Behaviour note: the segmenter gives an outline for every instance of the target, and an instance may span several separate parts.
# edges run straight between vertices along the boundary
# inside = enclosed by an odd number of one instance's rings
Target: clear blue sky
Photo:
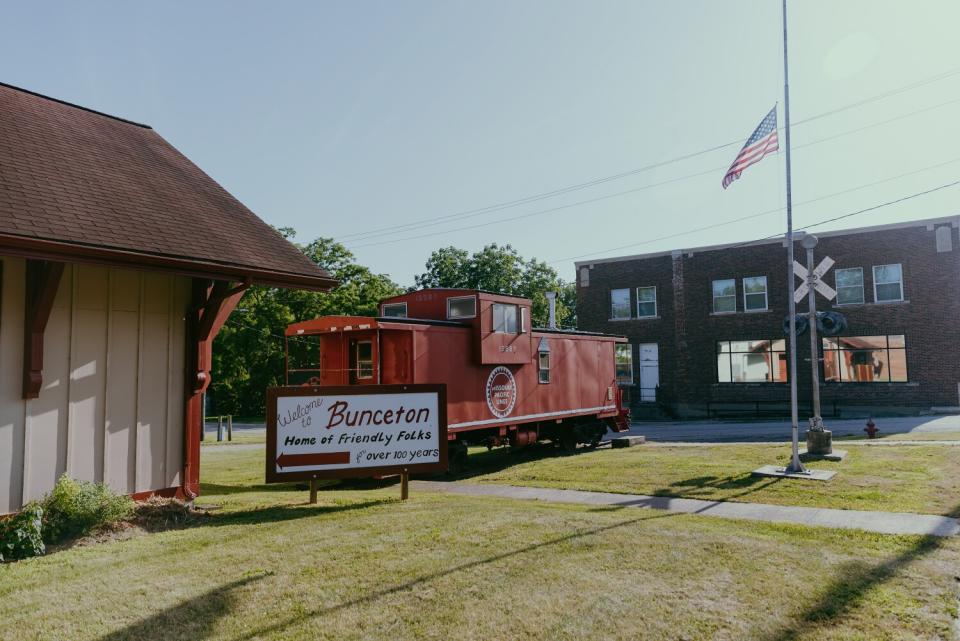
[[[751,168],[726,192],[719,184],[739,145],[548,199],[387,236],[360,238],[348,235],[488,206],[627,171],[746,137],[782,94],[780,3],[776,0],[569,2],[550,0],[443,2],[28,2],[6,5],[0,51],[0,80],[151,125],[269,223],[297,228],[301,242],[322,235],[342,238],[362,262],[409,285],[432,249],[450,244],[472,250],[491,242],[510,243],[526,256],[555,262],[563,277],[573,278],[573,256],[630,254],[754,238],[783,231],[783,212],[665,240],[657,238],[781,207],[783,202],[783,154]],[[960,78],[958,74],[794,128],[794,191],[797,227],[956,180],[960,171]],[[791,0],[791,111],[794,122],[960,68],[956,29],[960,19],[957,0]],[[960,213],[958,187],[816,229],[859,226]],[[806,205],[799,203],[956,159],[953,163]],[[547,213],[529,214],[707,171],[699,176]],[[894,118],[892,122],[809,146],[802,145]],[[403,242],[372,243],[419,236]]]

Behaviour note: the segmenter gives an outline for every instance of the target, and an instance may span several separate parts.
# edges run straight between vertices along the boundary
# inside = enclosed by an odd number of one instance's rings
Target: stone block
[[[611,447],[618,448],[631,447],[635,445],[644,444],[646,441],[645,436],[639,435],[635,436],[624,436],[611,439]]]

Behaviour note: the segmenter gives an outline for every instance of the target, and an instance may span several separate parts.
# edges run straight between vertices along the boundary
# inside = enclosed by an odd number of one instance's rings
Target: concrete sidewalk
[[[713,501],[678,498],[501,485],[485,485],[454,482],[412,481],[414,489],[464,495],[547,501],[551,502],[653,509],[679,513],[728,518],[857,530],[886,534],[954,536],[960,533],[960,524],[957,519],[941,516],[906,513],[879,512]]]

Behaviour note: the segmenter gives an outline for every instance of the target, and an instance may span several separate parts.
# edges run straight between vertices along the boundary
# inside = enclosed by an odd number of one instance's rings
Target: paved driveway
[[[634,422],[628,435],[645,435],[650,441],[679,441],[683,442],[788,441],[791,437],[791,428],[789,420],[778,421],[744,422],[691,421],[679,422]],[[960,415],[876,418],[874,420],[882,435],[916,433],[960,432]],[[865,419],[827,419],[826,426],[837,436],[864,436]],[[802,441],[806,424],[802,419],[800,426]],[[624,435],[608,433],[608,437]]]

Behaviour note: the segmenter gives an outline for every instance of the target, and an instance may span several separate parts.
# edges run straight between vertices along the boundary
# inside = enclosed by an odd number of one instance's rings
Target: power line
[[[433,237],[459,232],[502,223],[511,222],[623,196],[693,178],[716,173],[727,168],[727,164],[714,168],[614,193],[522,214],[482,222],[476,224],[428,233],[376,241],[352,246],[351,249],[355,249]],[[806,148],[869,129],[960,102],[959,98],[919,109],[884,120],[842,132],[817,140],[794,146],[794,150]]]
[[[911,194],[852,212],[800,226],[804,229],[815,227],[862,214],[930,194],[941,190],[960,185],[960,180],[949,183]],[[777,238],[784,236],[783,231],[763,238],[753,240],[730,246],[729,248],[738,248]]]
[[[490,205],[449,214],[348,234],[338,237],[337,241],[354,240],[377,237],[393,232],[409,231],[436,223],[475,216],[549,198],[613,181],[686,160],[742,143],[743,138],[659,162],[649,164],[642,167],[533,195]],[[929,78],[872,96],[795,122],[794,126],[807,123],[899,94],[960,74],[960,66]]]
[[[731,225],[748,220],[784,211],[784,207],[779,207],[701,227],[690,229],[660,237],[626,245],[603,249],[588,253],[550,261],[546,264],[552,265],[582,258],[587,258],[610,252],[626,250],[678,237]],[[960,156],[950,160],[882,179],[793,204],[795,208],[867,188],[955,163],[960,161]]]

